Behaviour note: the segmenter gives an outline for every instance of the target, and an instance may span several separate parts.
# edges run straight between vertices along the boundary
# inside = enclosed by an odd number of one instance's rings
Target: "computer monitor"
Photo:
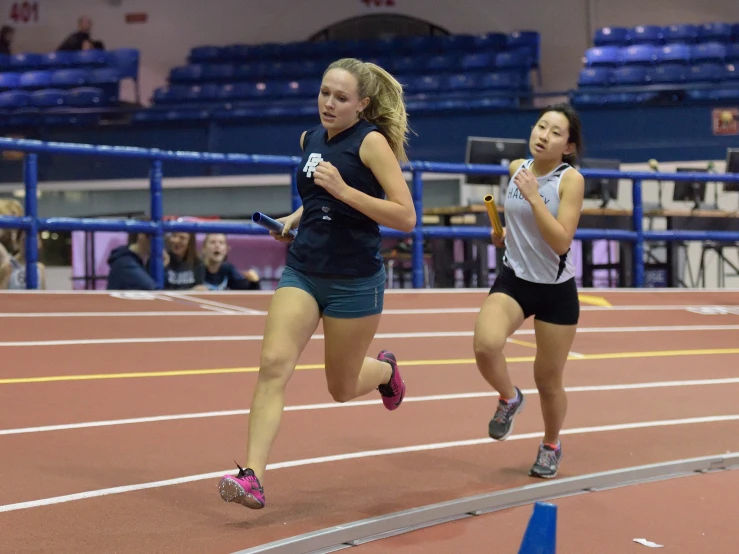
[[[508,166],[513,160],[529,157],[528,141],[523,139],[474,137],[468,137],[465,159],[465,163],[470,164],[499,165]],[[465,183],[473,185],[501,185],[501,175],[467,174]],[[507,185],[507,175],[505,179]]]
[[[694,205],[694,209],[700,208],[702,203],[705,203],[706,191],[707,182],[703,181],[675,181],[673,192],[673,201],[693,201]],[[676,172],[682,172],[705,173],[705,170],[695,168],[677,167]]]
[[[584,195],[586,199],[601,199],[601,208],[605,208],[611,199],[617,200],[618,196],[619,178],[593,178],[586,177]],[[604,159],[582,158],[580,168],[583,169],[593,169],[620,170],[620,160],[612,159]]]
[[[727,148],[726,173],[732,173],[739,174],[739,148]],[[723,192],[739,192],[739,183],[735,182],[723,182]]]

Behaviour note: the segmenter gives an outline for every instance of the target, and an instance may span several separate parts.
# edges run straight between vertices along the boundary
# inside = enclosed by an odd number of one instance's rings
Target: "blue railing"
[[[163,287],[164,273],[162,253],[164,233],[171,232],[244,234],[267,234],[265,229],[250,223],[163,221],[162,161],[211,164],[252,165],[290,169],[291,178],[291,203],[294,211],[301,205],[297,189],[297,175],[300,157],[176,151],[130,147],[106,146],[0,138],[0,151],[24,152],[25,217],[0,217],[0,228],[17,228],[26,230],[26,280],[28,289],[38,289],[38,283],[35,265],[38,259],[37,237],[39,231],[70,230],[132,232],[152,234],[151,274],[159,288]],[[39,218],[37,200],[38,174],[38,152],[88,156],[130,157],[150,160],[150,219],[146,221],[117,219],[57,218]],[[633,242],[634,285],[644,287],[644,241],[682,241],[697,240],[739,241],[739,232],[701,231],[645,231],[643,225],[642,180],[739,182],[739,174],[687,173],[625,172],[610,170],[582,169],[585,177],[613,179],[618,178],[632,180],[633,199],[632,230],[610,229],[578,229],[574,237],[579,240],[607,239]],[[476,165],[413,161],[402,168],[412,174],[411,190],[417,217],[416,227],[410,234],[382,227],[384,237],[412,237],[412,284],[414,288],[423,288],[423,242],[425,238],[446,238],[489,239],[490,226],[423,226],[423,173],[455,173],[475,175],[508,175],[507,167],[496,165]]]

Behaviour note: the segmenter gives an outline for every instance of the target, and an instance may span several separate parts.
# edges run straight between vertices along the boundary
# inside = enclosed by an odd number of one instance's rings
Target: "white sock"
[[[520,396],[517,389],[513,389],[516,391],[516,396],[513,398],[505,401],[509,404],[515,403],[519,401],[520,400]]]

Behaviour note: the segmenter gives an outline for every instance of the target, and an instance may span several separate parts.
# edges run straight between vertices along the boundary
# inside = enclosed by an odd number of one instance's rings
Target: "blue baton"
[[[284,224],[275,220],[268,216],[259,212],[255,212],[252,217],[252,221],[257,224],[265,228],[278,234],[282,233],[284,226]],[[288,232],[291,236],[295,237],[297,233],[293,228]]]

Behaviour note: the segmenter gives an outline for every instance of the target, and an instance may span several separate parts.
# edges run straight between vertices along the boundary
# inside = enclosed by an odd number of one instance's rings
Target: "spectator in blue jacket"
[[[259,275],[252,269],[242,273],[232,264],[225,259],[229,250],[225,234],[207,234],[204,240],[202,248],[203,260],[205,264],[205,279],[204,284],[211,290],[257,290],[261,288]]]
[[[154,290],[158,288],[154,280],[146,270],[146,261],[150,254],[150,236],[143,233],[130,233],[127,245],[114,248],[109,255],[108,262],[110,268],[107,283],[107,290]],[[165,249],[164,256],[164,266],[170,263]]]

